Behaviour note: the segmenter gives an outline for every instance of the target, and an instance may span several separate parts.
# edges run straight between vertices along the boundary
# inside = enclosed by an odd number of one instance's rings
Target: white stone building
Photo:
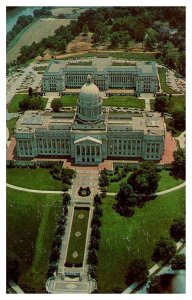
[[[76,164],[98,164],[103,160],[109,158],[122,158],[120,159],[131,158],[160,161],[164,151],[165,126],[164,119],[158,112],[148,113],[146,112],[134,114],[123,112],[110,113],[102,110],[102,99],[100,95],[98,87],[92,82],[89,75],[87,81],[80,90],[77,109],[75,112],[61,112],[55,113],[39,111],[26,111],[18,120],[15,132],[17,156],[21,158],[44,157],[69,157],[73,159]]]

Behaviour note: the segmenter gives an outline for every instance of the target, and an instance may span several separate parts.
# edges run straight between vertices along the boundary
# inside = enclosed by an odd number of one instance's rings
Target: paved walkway
[[[18,190],[21,191],[34,193],[51,194],[62,194],[65,192],[61,191],[55,191],[39,190],[24,188],[7,183],[6,182],[6,186],[12,189]],[[92,197],[91,198],[87,200],[86,198],[78,196],[77,191],[77,185],[75,188],[69,191],[73,198],[74,196],[75,198],[76,199],[71,201],[73,202],[82,201],[86,203],[87,201],[88,203],[91,201]],[[150,195],[152,196],[156,196],[161,195],[172,192],[179,189],[183,188],[186,184],[184,181],[183,183],[172,188],[159,192]],[[94,187],[92,187],[91,190],[94,191],[93,195],[95,195],[97,193],[96,188],[98,191],[98,188]],[[112,193],[108,192],[107,195],[114,195],[117,193]],[[90,186],[91,188],[91,183]],[[79,187],[81,186],[80,184]],[[89,184],[88,185],[89,187]]]

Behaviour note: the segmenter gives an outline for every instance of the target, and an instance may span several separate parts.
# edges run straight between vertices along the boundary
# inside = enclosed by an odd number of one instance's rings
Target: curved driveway
[[[6,182],[6,186],[12,189],[13,189],[21,191],[34,193],[51,194],[62,194],[65,192],[61,191],[52,191],[40,190],[36,190],[32,189],[24,188],[7,183]],[[151,196],[156,196],[161,195],[172,192],[173,191],[183,188],[185,186],[185,182],[181,184],[166,190],[159,192],[151,194]],[[114,195],[117,193],[107,193],[107,195]]]

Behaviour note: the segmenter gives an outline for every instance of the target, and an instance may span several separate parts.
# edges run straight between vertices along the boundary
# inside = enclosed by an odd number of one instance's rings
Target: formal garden
[[[72,224],[69,243],[68,245],[67,256],[65,264],[66,267],[71,267],[73,266],[78,267],[82,267],[84,255],[86,238],[87,234],[87,230],[89,215],[89,207],[74,207],[74,212]]]
[[[18,278],[19,285],[23,288],[25,292],[33,292],[45,293],[45,282],[51,251],[52,244],[55,233],[55,230],[60,214],[62,202],[62,198],[60,195],[36,194],[17,191],[7,188],[7,243],[8,271],[16,281]]]

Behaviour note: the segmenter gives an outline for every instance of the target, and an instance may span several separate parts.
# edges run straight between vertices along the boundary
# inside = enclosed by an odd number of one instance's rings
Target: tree
[[[185,179],[185,150],[181,148],[179,149],[173,153],[174,161],[172,163],[172,170],[171,170],[173,174],[176,178],[180,178]]]
[[[132,210],[129,208],[135,206],[136,202],[136,196],[134,192],[132,187],[128,184],[127,183],[123,183],[120,185],[120,189],[115,198],[117,202],[114,206],[114,207],[119,214],[124,216],[128,217],[133,215],[133,210]]]
[[[154,44],[158,41],[157,40],[158,35],[157,31],[152,28],[148,28],[146,31],[146,35],[145,40],[146,46],[147,46],[151,49],[153,49]]]
[[[52,103],[51,104],[51,108],[52,108],[54,112],[59,112],[62,106],[62,104],[61,99],[53,99]]]
[[[100,237],[100,231],[98,227],[97,226],[93,226],[92,229],[91,234],[91,238],[99,239]]]
[[[99,248],[99,243],[98,239],[94,238],[96,237],[91,237],[89,246],[89,250],[95,249],[96,250],[100,249]]]
[[[101,173],[99,177],[99,183],[100,187],[103,187],[108,186],[109,182],[108,176],[106,174],[102,173]]]
[[[186,261],[185,263],[186,258],[185,260],[185,254],[179,254],[175,256],[171,261],[171,268],[174,270],[185,270],[186,266],[185,268]]]
[[[94,197],[94,205],[101,204],[101,196],[98,194],[97,193]]]
[[[174,120],[173,123],[176,130],[180,130],[184,131],[185,129],[185,112],[180,110],[176,110],[178,111],[173,111],[172,115]]]
[[[128,179],[128,184],[130,184],[133,188],[134,192],[137,193],[142,194],[149,195],[153,193],[157,190],[158,184],[159,178],[160,180],[160,176],[156,167],[154,163],[149,163],[147,162],[140,165],[140,168],[136,170],[132,173]]]
[[[88,256],[87,260],[88,264],[93,265],[97,265],[98,264],[98,260],[97,255],[95,250],[91,250],[88,252]]]
[[[89,31],[89,29],[87,25],[88,24],[84,24],[83,29],[82,27],[83,36],[87,36],[87,35]]]
[[[181,239],[185,239],[185,222],[184,218],[180,218],[182,219],[175,219],[173,222],[173,223],[170,228],[170,234],[172,238],[176,241],[179,241]]]
[[[171,239],[163,237],[161,237],[157,242],[152,255],[151,259],[155,262],[160,262],[158,261],[164,262],[168,262],[176,253],[176,247],[174,243]]]
[[[161,284],[161,276],[154,276],[156,277],[152,278],[149,284],[149,287],[147,288],[147,292],[150,293],[154,294],[159,293],[164,293],[164,290]]]
[[[91,227],[95,226],[100,227],[101,226],[101,222],[98,215],[94,215],[96,216],[93,216],[91,223]]]
[[[7,283],[11,282],[9,281],[15,281],[13,282],[18,283],[18,280],[20,276],[20,266],[19,262],[16,258],[10,257],[8,257],[7,260]]]
[[[161,97],[156,97],[155,100],[154,106],[154,110],[160,112],[167,112],[168,106],[168,97],[166,96],[159,96]]]
[[[29,87],[28,92],[28,96],[31,97],[32,97],[33,93],[33,91],[32,87]]]
[[[133,261],[132,261],[129,266],[128,269],[127,277],[134,281],[136,281],[138,282],[146,280],[149,274],[148,267],[146,261],[142,259],[137,259]]]

